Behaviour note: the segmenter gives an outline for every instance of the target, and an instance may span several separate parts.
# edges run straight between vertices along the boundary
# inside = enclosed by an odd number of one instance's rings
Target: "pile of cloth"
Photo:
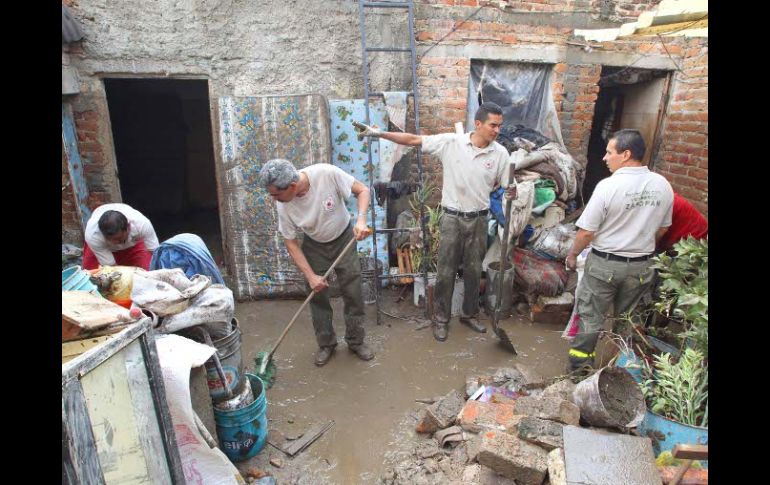
[[[515,165],[515,180],[518,196],[512,203],[509,240],[515,265],[514,300],[525,298],[531,307],[542,297],[558,297],[568,290],[569,276],[564,267],[564,261],[577,233],[577,226],[562,221],[582,204],[581,189],[585,175],[585,170],[560,143],[550,139],[536,130],[520,125],[503,128],[497,140],[509,151],[511,163]],[[501,241],[505,222],[503,188],[490,195],[490,207],[494,220],[490,227],[490,235],[496,234]],[[501,253],[499,247],[490,247],[488,255]],[[486,263],[493,258],[485,258]]]

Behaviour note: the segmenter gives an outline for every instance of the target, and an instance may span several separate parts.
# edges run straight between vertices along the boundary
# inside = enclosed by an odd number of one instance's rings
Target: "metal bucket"
[[[234,462],[243,461],[253,457],[265,446],[268,430],[268,426],[266,413],[267,403],[263,383],[257,376],[250,374],[245,374],[244,379],[248,378],[252,390],[253,402],[239,409],[231,410],[220,410],[215,407],[214,412],[217,433],[222,450],[229,459]]]
[[[638,426],[644,418],[646,410],[645,402],[639,385],[625,369],[618,367],[605,367],[578,384],[575,389],[573,395],[575,402],[580,409],[581,416],[585,421],[594,426],[605,427],[629,428]],[[618,411],[611,401],[614,399],[630,407],[624,412]],[[617,397],[609,396],[609,388],[612,384],[613,392]]]
[[[233,331],[227,336],[209,343],[217,349],[216,355],[221,365],[221,369],[227,383],[227,388],[230,392],[229,396],[220,377],[216,361],[213,357],[206,362],[207,379],[210,395],[214,403],[223,401],[241,393],[244,385],[243,374],[243,367],[241,351],[241,333],[236,317],[232,319]]]
[[[671,420],[648,410],[645,415],[643,420],[636,430],[640,436],[647,436],[651,438],[654,452],[656,456],[665,451],[671,451],[676,444],[708,445],[708,428],[688,425]],[[701,465],[707,468],[708,464],[708,460],[702,460]]]
[[[490,262],[486,271],[487,277],[487,282],[485,304],[486,311],[490,315],[494,314],[497,300],[498,286],[500,283],[500,261],[495,262]],[[515,270],[512,263],[507,261],[503,277],[503,285],[501,303],[501,318],[508,318],[512,312],[512,305],[513,287]]]

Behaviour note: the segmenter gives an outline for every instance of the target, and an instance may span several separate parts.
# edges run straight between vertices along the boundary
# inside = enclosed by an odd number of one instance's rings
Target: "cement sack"
[[[219,448],[210,448],[196,426],[192,406],[189,386],[191,369],[203,365],[217,349],[193,341],[177,335],[159,335],[155,340],[170,414],[173,425],[186,483],[198,485],[241,485],[246,483],[236,468]]]
[[[511,201],[511,210],[509,234],[509,244],[522,233],[530,218],[535,195],[534,182],[530,181],[525,181],[516,183],[517,191],[517,198]],[[502,240],[504,229],[501,225],[498,229],[498,235],[501,242]],[[504,197],[502,202],[504,207],[507,202]]]
[[[175,314],[185,310],[189,306],[190,300],[212,284],[209,276],[197,275],[190,280],[180,268],[173,269],[163,269],[145,272],[135,272],[133,279],[133,284],[130,297],[137,306],[151,311],[161,317]]]
[[[181,312],[167,316],[163,319],[158,331],[162,333],[171,333],[197,325],[204,325],[213,340],[225,337],[232,331],[231,324],[234,314],[234,299],[232,291],[223,285],[215,284],[206,288],[189,301],[189,306]]]
[[[578,332],[579,320],[579,315],[577,309],[578,299],[581,287],[580,282],[584,274],[585,262],[592,247],[590,244],[576,257],[577,286],[575,291],[573,308],[572,313],[564,330],[561,335],[562,338],[571,341]]]

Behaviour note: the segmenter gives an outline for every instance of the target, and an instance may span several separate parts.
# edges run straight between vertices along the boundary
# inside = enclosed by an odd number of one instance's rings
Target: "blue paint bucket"
[[[222,410],[214,408],[217,434],[219,438],[221,449],[230,460],[234,462],[243,461],[253,457],[264,447],[268,431],[268,426],[266,414],[267,401],[263,383],[256,375],[245,373],[251,385],[254,401],[246,406],[236,410]]]
[[[630,351],[621,351],[619,354],[615,364],[616,367],[624,368],[633,378],[636,382],[641,384],[643,382],[642,371],[642,361],[634,352],[629,350]]]
[[[62,291],[86,291],[98,294],[98,288],[90,280],[90,274],[79,266],[70,266],[62,271]]]
[[[651,438],[654,451],[656,456],[665,451],[672,451],[675,445],[679,444],[708,445],[708,428],[686,425],[666,418],[653,412],[648,410],[645,415],[637,430],[640,436],[647,436]],[[706,460],[700,462],[706,469],[708,461]]]

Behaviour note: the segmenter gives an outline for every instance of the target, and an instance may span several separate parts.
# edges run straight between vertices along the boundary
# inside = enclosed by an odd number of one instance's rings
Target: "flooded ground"
[[[447,342],[439,342],[434,339],[430,327],[418,330],[419,324],[382,315],[382,325],[376,325],[375,305],[367,306],[367,340],[377,355],[369,362],[360,361],[345,345],[342,317],[342,299],[333,299],[338,342],[337,351],[326,366],[319,368],[313,364],[313,355],[317,348],[308,309],[303,312],[275,354],[278,371],[274,386],[267,392],[269,425],[287,436],[298,435],[312,426],[333,420],[336,424],[308,448],[291,459],[268,444],[255,458],[237,465],[242,471],[255,467],[271,473],[282,483],[344,484],[375,483],[385,468],[384,462],[412,449],[418,437],[414,430],[414,413],[425,406],[414,401],[444,395],[452,389],[464,390],[466,375],[484,373],[515,364],[525,371],[547,378],[563,374],[568,343],[559,337],[564,326],[532,324],[526,318],[514,317],[501,322],[520,355],[515,356],[498,345],[490,327],[486,334],[476,333],[452,318]],[[254,358],[258,352],[269,350],[302,301],[296,300],[240,302],[235,309],[243,332],[243,362],[248,371],[254,372]],[[420,317],[422,311],[408,300],[395,304],[396,291],[383,290],[381,302],[383,311],[402,317]],[[270,457],[279,457],[284,463],[280,469],[269,464]],[[491,327],[491,322],[482,318],[482,322]]]

